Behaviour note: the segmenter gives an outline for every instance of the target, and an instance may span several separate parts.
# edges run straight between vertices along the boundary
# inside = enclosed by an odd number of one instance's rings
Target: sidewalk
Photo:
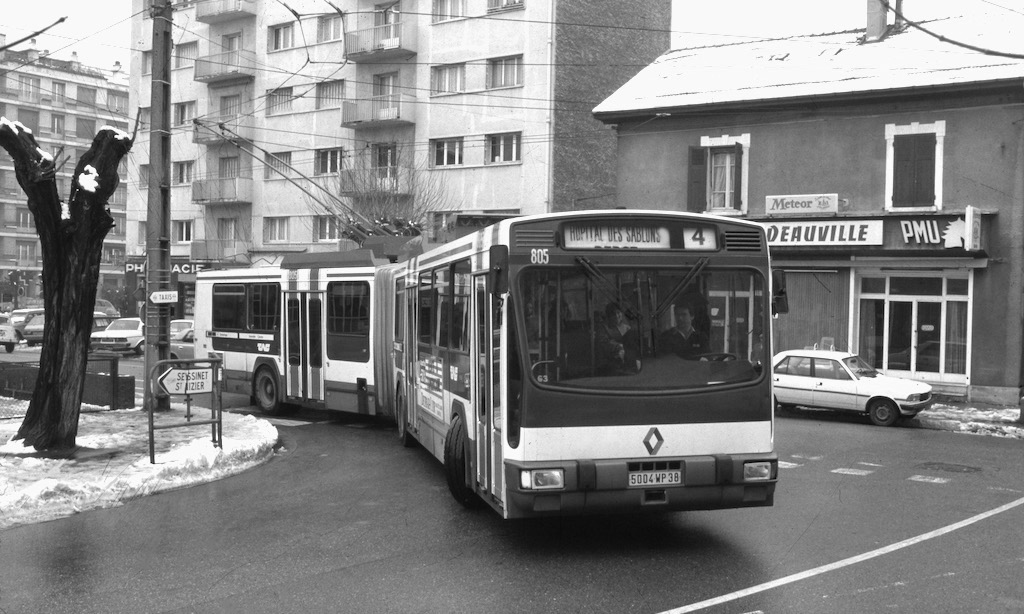
[[[998,406],[943,399],[938,401],[930,408],[922,412],[912,419],[905,419],[901,422],[907,426],[964,433],[1024,439],[1024,425],[1018,421],[1021,409],[1015,406]]]

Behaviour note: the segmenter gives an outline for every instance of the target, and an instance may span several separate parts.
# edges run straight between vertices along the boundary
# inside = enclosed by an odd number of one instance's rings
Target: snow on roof
[[[596,115],[653,112],[676,108],[871,92],[1024,78],[1024,60],[981,53],[942,41],[908,24],[877,42],[864,43],[864,29],[668,51],[593,109]],[[951,17],[923,22],[919,25],[949,39],[990,50],[1024,55],[1024,42],[1016,31],[1021,19],[1007,19],[1004,14],[973,14],[968,17]]]

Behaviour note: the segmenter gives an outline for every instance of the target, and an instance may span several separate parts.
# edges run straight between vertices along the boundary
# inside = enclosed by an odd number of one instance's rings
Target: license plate
[[[647,487],[673,485],[682,485],[682,475],[681,470],[669,470],[667,471],[649,471],[629,472],[628,477],[628,483],[629,487]]]

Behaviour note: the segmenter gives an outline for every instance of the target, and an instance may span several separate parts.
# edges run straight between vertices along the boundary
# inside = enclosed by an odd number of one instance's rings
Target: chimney
[[[71,56],[71,67],[73,70],[77,70],[81,68],[81,65],[79,61],[77,51],[72,51]]]
[[[5,57],[5,52],[3,49],[6,45],[6,34],[0,32],[0,62],[4,61]]]
[[[36,39],[32,38],[30,41],[29,46],[27,50],[27,57],[29,61],[36,61],[39,57],[39,53],[36,45],[37,43]]]
[[[115,61],[113,66],[112,69],[112,73],[113,75],[117,75],[122,69],[122,65],[121,65],[120,61]]]
[[[866,0],[867,13],[866,42],[875,42],[881,40],[887,34],[887,11],[880,0]]]

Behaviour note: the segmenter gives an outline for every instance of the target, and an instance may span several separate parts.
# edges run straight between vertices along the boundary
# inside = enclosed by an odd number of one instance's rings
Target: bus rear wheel
[[[264,413],[271,415],[277,415],[283,412],[282,404],[279,399],[278,386],[278,381],[275,375],[271,369],[267,367],[262,367],[256,371],[253,381],[253,400],[255,405]]]
[[[444,463],[446,476],[449,489],[454,498],[464,507],[473,508],[480,501],[467,482],[466,441],[466,431],[460,416],[456,415],[452,420],[445,439],[444,452]]]

